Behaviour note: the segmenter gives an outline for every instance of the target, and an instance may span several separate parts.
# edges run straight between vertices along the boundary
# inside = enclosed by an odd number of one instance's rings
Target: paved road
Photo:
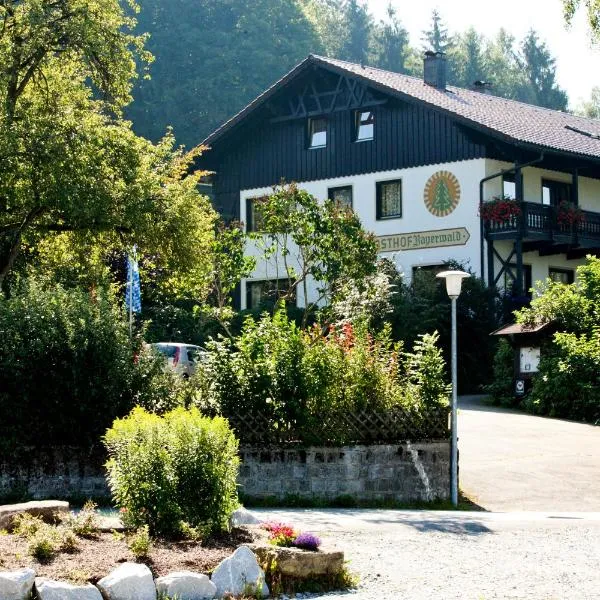
[[[355,593],[313,596],[333,600],[599,600],[600,593],[600,514],[443,512],[352,510],[265,510],[256,511],[260,518],[289,522],[316,533],[344,550],[351,569],[360,574],[361,584]]]
[[[477,397],[464,397],[459,400],[459,424],[460,484],[465,493],[486,510],[497,511],[600,511],[600,427],[534,416],[511,410],[485,406]]]

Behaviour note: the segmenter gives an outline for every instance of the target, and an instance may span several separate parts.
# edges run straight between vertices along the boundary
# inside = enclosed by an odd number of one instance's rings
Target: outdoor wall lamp
[[[451,491],[451,500],[454,506],[458,506],[458,474],[457,423],[457,329],[456,302],[461,292],[462,280],[470,277],[470,274],[462,271],[451,270],[451,271],[440,272],[437,277],[445,280],[447,293],[451,300],[452,310],[451,345],[452,398],[451,405],[451,455],[450,459]]]

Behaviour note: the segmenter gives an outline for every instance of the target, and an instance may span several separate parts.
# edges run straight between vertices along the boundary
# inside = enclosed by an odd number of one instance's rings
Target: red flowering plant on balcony
[[[502,224],[513,223],[516,218],[522,214],[522,210],[517,201],[507,196],[496,196],[491,200],[481,204],[479,213],[484,222],[495,224]]]
[[[557,224],[573,227],[585,221],[585,214],[578,206],[571,202],[565,201],[561,201],[558,206],[557,215]]]

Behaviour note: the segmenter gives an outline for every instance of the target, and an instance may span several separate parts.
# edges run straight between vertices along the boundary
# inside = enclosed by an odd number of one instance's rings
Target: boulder
[[[252,594],[259,590],[263,597],[269,596],[269,590],[265,580],[265,574],[258,564],[256,557],[250,548],[246,546],[240,546],[232,556],[222,561],[214,570],[211,577],[212,582],[216,585],[218,599],[228,593],[234,596],[238,596],[244,593]]]
[[[238,527],[244,525],[258,525],[262,523],[262,521],[249,511],[242,506],[234,511],[230,517],[229,523],[231,527]]]
[[[133,563],[124,563],[114,570],[107,576],[98,581],[97,586],[101,593],[104,600],[156,600],[157,596],[151,571],[145,565]]]
[[[209,600],[215,597],[217,589],[214,583],[205,575],[186,571],[170,573],[166,576],[158,578],[156,581],[157,592],[171,598],[177,598],[177,600]]]
[[[301,579],[308,579],[321,576],[338,574],[343,569],[344,559],[344,553],[335,549],[327,550],[309,551],[291,547],[287,548],[270,545],[258,546],[252,548],[256,555],[260,564],[264,566],[274,564],[277,571],[286,576]]]
[[[36,578],[35,584],[38,600],[102,600],[102,596],[97,588],[91,584],[83,585],[72,585],[68,583],[42,578]]]
[[[69,503],[63,501],[47,500],[45,501],[34,501],[17,504],[0,506],[0,529],[12,530],[14,520],[17,515],[27,513],[31,515],[40,517],[47,522],[56,522],[56,515],[63,515],[67,516],[69,511]]]
[[[119,517],[109,517],[100,515],[97,518],[98,525],[97,530],[100,532],[124,532],[128,529],[124,525],[122,521]]]
[[[35,570],[26,568],[15,571],[5,572],[0,572],[0,599],[5,600],[29,600],[35,580]]]

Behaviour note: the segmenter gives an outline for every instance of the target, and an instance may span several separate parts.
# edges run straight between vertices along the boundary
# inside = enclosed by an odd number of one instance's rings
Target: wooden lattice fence
[[[449,410],[446,406],[419,410],[397,407],[385,412],[378,412],[367,410],[355,412],[339,412],[322,414],[299,423],[281,421],[272,416],[258,412],[229,415],[229,421],[242,444],[265,445],[299,444],[315,446],[335,446],[361,444],[369,445],[398,443],[408,441],[446,440],[449,436]]]

